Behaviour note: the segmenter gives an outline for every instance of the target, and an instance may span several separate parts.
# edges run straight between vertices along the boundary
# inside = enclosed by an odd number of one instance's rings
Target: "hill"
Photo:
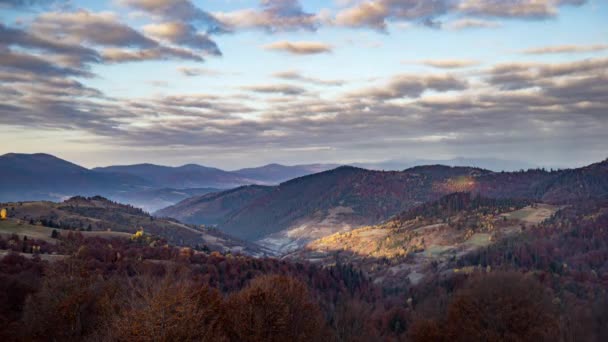
[[[446,177],[467,177],[487,171],[470,168],[437,167],[426,170],[421,168],[415,172],[387,172],[373,171],[352,167],[340,167],[336,169],[302,177],[252,193],[251,188],[241,188],[217,194],[189,199],[157,212],[158,215],[178,218],[184,222],[195,223],[201,222],[216,224],[223,231],[247,240],[259,240],[267,246],[285,250],[295,248],[314,238],[330,234],[336,231],[349,230],[357,226],[376,223],[386,219],[402,210],[427,201],[440,195],[441,191],[434,186],[438,181]],[[237,206],[228,206],[224,203],[234,198],[241,198]]]
[[[454,193],[401,213],[384,224],[359,228],[349,232],[338,233],[313,241],[301,250],[288,256],[293,259],[309,261],[326,265],[341,263],[349,263],[362,270],[377,282],[381,282],[386,286],[404,286],[403,281],[408,279],[410,283],[417,284],[426,277],[450,270],[453,262],[480,249],[519,234],[551,217],[560,207],[551,205],[531,203],[525,200],[495,199],[474,196],[469,193]]]
[[[213,188],[192,188],[184,189],[162,188],[158,189],[154,188],[152,189],[148,189],[129,192],[122,192],[110,195],[108,197],[113,200],[122,203],[127,203],[151,213],[160,209],[174,204],[191,197],[198,196],[210,193],[223,191],[224,190]]]
[[[246,178],[266,182],[270,184],[275,184],[299,177],[324,171],[338,167],[340,165],[334,164],[314,164],[287,166],[275,163],[253,168],[246,168],[234,171],[232,172]]]
[[[554,204],[567,203],[581,199],[597,197],[608,193],[608,173],[605,161],[579,169],[550,171],[540,169],[512,172],[494,172],[477,168],[444,166],[440,165],[418,166],[399,172],[372,171],[353,167],[340,167],[333,170],[298,178],[251,194],[251,189],[243,188],[215,194],[210,197],[195,197],[159,211],[160,215],[176,218],[185,222],[216,224],[221,230],[244,239],[257,241],[265,246],[284,252],[296,249],[310,241],[340,231],[348,231],[361,226],[378,224],[403,211],[453,192],[466,192],[477,193],[490,198],[503,198],[526,199]],[[233,198],[240,198],[238,205],[232,206],[223,204]]]
[[[157,187],[164,187],[181,189],[190,188],[213,187],[225,189],[245,184],[255,183],[255,180],[246,178],[220,169],[191,164],[175,167],[165,166],[150,164],[136,164],[136,165],[112,166],[92,169],[100,173],[122,174],[134,176],[144,179]]]
[[[154,218],[139,208],[114,202],[100,196],[90,197],[77,196],[59,203],[45,201],[29,202],[1,203],[0,207],[6,208],[9,214],[8,221],[3,221],[0,227],[0,233],[14,233],[25,236],[29,232],[40,232],[40,228],[46,228],[71,231],[124,233],[133,234],[142,229],[146,233],[160,237],[175,245],[201,247],[206,246],[211,249],[222,251],[230,250],[259,255],[263,254],[261,250],[248,243],[240,241],[214,229],[191,225],[186,225],[172,219]]]
[[[0,201],[12,201],[40,199],[47,200],[57,200],[77,194],[85,195],[108,194],[114,192],[139,190],[151,185],[145,180],[131,175],[111,173],[100,173],[92,171],[77,165],[47,154],[20,154],[11,153],[0,156]]]
[[[259,167],[241,169],[234,171],[228,171],[194,164],[190,164],[177,167],[164,166],[151,164],[135,164],[137,165],[114,166],[94,168],[93,171],[126,174],[135,176],[146,180],[157,186],[181,189],[188,188],[211,187],[226,189],[249,184],[275,184],[298,177],[327,170],[338,166],[333,164],[317,164],[289,166],[278,164],[270,164]]]

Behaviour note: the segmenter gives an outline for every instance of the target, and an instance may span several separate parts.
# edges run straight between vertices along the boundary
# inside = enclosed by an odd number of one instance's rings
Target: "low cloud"
[[[282,72],[278,72],[273,74],[273,76],[280,79],[303,82],[316,85],[329,86],[342,86],[345,82],[341,80],[327,80],[310,77],[305,76],[296,71],[284,71]]]
[[[608,50],[608,45],[604,44],[598,44],[594,45],[564,45],[548,46],[528,49],[523,51],[524,54],[538,55],[549,54],[579,53],[590,52],[596,52]]]
[[[221,72],[204,68],[190,67],[185,67],[181,66],[183,67],[178,67],[177,70],[179,72],[183,75],[188,77],[205,76],[217,76],[222,74]]]
[[[385,31],[389,22],[400,22],[404,21],[417,22],[423,25],[434,27],[441,26],[437,18],[445,15],[454,14],[464,15],[468,17],[449,24],[448,28],[459,29],[475,27],[492,27],[493,23],[479,19],[490,18],[543,19],[553,17],[558,14],[560,6],[569,5],[578,6],[584,4],[587,0],[436,0],[432,1],[420,0],[368,0],[370,1],[357,2],[352,6],[345,8],[336,14],[334,21],[335,25],[361,28],[366,27],[381,31]]]
[[[292,42],[286,41],[279,41],[264,46],[264,49],[269,50],[273,50],[285,52],[297,55],[308,55],[317,54],[328,53],[332,52],[332,47],[329,45],[321,42],[307,41]]]
[[[178,22],[164,22],[157,24],[150,24],[143,27],[143,31],[147,34],[160,40],[164,40],[170,43],[181,46],[185,46],[205,52],[217,56],[222,55],[216,43],[206,34],[198,33],[195,26]]]
[[[227,28],[211,14],[194,5],[190,0],[118,0],[119,3],[153,15],[167,20],[180,22],[197,23],[206,26],[206,33],[218,33],[225,32]]]
[[[215,15],[224,24],[234,29],[261,29],[270,32],[275,32],[301,30],[313,31],[317,29],[320,23],[318,17],[314,14],[304,12],[298,0],[260,0],[260,9],[247,9],[228,12],[215,13]]]
[[[416,98],[423,94],[426,90],[432,90],[440,92],[455,90],[463,90],[468,87],[467,82],[459,79],[451,75],[432,75],[424,76],[403,74],[392,78],[386,85],[377,87],[370,88],[354,92],[350,96],[354,98],[366,100],[366,99],[385,100],[405,98]]]
[[[586,0],[494,0],[464,0],[459,3],[457,7],[458,11],[464,13],[471,15],[475,15],[488,17],[511,18],[536,19],[543,19],[553,17],[557,15],[560,6],[567,5],[580,5],[585,4]]]
[[[448,29],[455,30],[473,29],[480,28],[497,28],[502,26],[499,22],[478,19],[466,18],[464,19],[460,19],[452,21],[445,25]]]
[[[300,96],[305,89],[288,85],[253,85],[244,90],[269,95],[264,97],[240,93],[204,94],[184,94],[165,97],[119,98],[109,99],[75,81],[68,81],[59,76],[39,75],[33,72],[13,72],[0,67],[0,94],[10,94],[0,107],[0,124],[31,129],[75,130],[83,132],[108,148],[122,149],[126,146],[146,150],[165,150],[171,155],[170,146],[196,154],[202,149],[240,154],[266,153],[275,158],[281,150],[298,151],[297,158],[304,158],[308,148],[312,151],[311,159],[319,158],[320,153],[328,153],[327,158],[347,158],[374,153],[392,154],[413,151],[479,154],[494,153],[498,149],[507,153],[528,153],[528,158],[534,158],[534,147],[548,153],[577,158],[577,151],[588,151],[589,155],[605,154],[607,122],[604,115],[608,109],[606,69],[608,62],[604,57],[563,63],[516,63],[495,65],[467,77],[487,79],[497,75],[517,75],[532,87],[503,90],[503,82],[491,83],[470,90],[467,86],[468,80],[449,74],[400,75],[374,87],[323,96]],[[306,77],[294,72],[285,72],[280,75],[301,83],[297,78]],[[320,151],[314,149],[320,146],[328,148]]]
[[[420,62],[424,65],[442,69],[451,69],[464,68],[479,65],[480,63],[479,61],[466,59],[458,60],[460,59],[442,59],[440,60],[427,60]]]
[[[260,93],[274,94],[291,95],[299,95],[307,93],[307,90],[304,88],[296,86],[283,84],[279,84],[275,85],[257,85],[242,87],[242,89],[253,92]]]
[[[132,50],[134,49],[123,49],[109,48],[102,51],[103,60],[110,63],[132,62],[154,60],[163,60],[174,59],[189,60],[199,62],[204,62],[203,58],[189,50],[169,47],[157,47],[159,48]]]
[[[106,12],[96,13],[84,10],[80,10],[76,12],[55,12],[43,13],[35,19],[32,25],[32,31],[39,36],[44,37],[50,40],[58,40],[70,44],[89,44],[105,46],[122,47],[130,47],[149,48],[157,46],[157,42],[145,36],[127,25],[120,23],[114,14]]]

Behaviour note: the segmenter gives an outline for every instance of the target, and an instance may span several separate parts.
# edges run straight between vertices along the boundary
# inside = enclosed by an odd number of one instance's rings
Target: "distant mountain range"
[[[0,156],[0,201],[12,201],[43,200],[60,201],[75,195],[90,196],[101,195],[117,201],[134,205],[151,212],[178,202],[189,197],[250,184],[276,184],[290,179],[336,167],[331,164],[320,164],[287,166],[276,164],[271,164],[255,168],[249,168],[233,171],[229,171],[192,164],[176,167],[145,164],[103,167],[88,169],[48,154],[24,154],[10,153]]]
[[[312,164],[288,166],[277,164],[271,164],[259,167],[228,171],[215,168],[192,164],[175,167],[147,164],[102,167],[89,169],[47,154],[24,154],[10,153],[0,156],[0,201],[48,200],[59,201],[75,195],[89,196],[100,195],[116,201],[131,204],[151,212],[171,205],[194,196],[198,196],[246,185],[275,185],[296,178],[333,169],[339,164]],[[423,164],[472,165],[494,170],[528,168],[530,164],[494,159],[473,159],[458,158],[444,161],[427,160],[411,161],[390,161],[373,164],[354,164],[372,169],[401,170],[408,166]],[[208,218],[207,213],[201,217]]]
[[[10,153],[0,156],[0,201],[47,200],[53,200],[57,201],[73,195],[83,195],[87,196],[99,194],[120,193],[135,191],[151,187],[150,181],[127,174],[96,172],[47,154],[20,154]]]
[[[190,164],[177,167],[163,166],[151,164],[138,164],[136,165],[114,166],[94,168],[93,171],[106,173],[131,175],[145,180],[156,186],[179,189],[207,187],[222,188],[226,189],[248,184],[275,184],[298,177],[327,170],[339,166],[334,164],[321,164],[286,166],[278,164],[271,164],[254,168],[247,168],[234,171],[228,171],[194,164]]]
[[[215,224],[226,233],[251,241],[256,241],[270,248],[285,252],[299,247],[311,240],[340,231],[348,231],[356,227],[379,223],[404,210],[454,192],[474,192],[492,198],[520,198],[557,204],[569,203],[583,199],[608,195],[608,160],[582,168],[556,171],[532,170],[524,172],[495,172],[478,168],[435,165],[414,167],[400,172],[392,171],[374,171],[351,167],[340,167],[336,169],[302,177],[271,187],[243,187],[223,192],[194,197],[159,211],[156,215],[172,217],[188,223]]]

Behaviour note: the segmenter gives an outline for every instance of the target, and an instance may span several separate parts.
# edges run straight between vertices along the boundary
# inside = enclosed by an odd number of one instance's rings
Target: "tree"
[[[498,272],[485,275],[475,275],[458,291],[454,295],[443,318],[431,320],[422,317],[412,325],[409,333],[412,341],[552,341],[559,340],[559,322],[555,306],[552,302],[550,291],[530,276],[523,275],[515,272]]]
[[[58,239],[60,235],[58,231],[55,229],[53,229],[51,234],[51,238],[56,239]]]
[[[217,291],[206,286],[196,286],[185,279],[175,279],[168,277],[161,281],[151,278],[141,278],[132,283],[127,295],[127,301],[124,311],[113,321],[107,340],[125,341],[225,341],[219,325],[222,312],[221,297]]]
[[[532,341],[555,340],[558,330],[558,322],[548,290],[535,280],[530,277],[513,272],[507,273],[494,273],[474,279],[462,290],[457,293],[451,302],[448,309],[447,323],[448,333],[452,341],[468,341],[472,340],[499,341]]]
[[[327,340],[326,324],[322,316],[320,308],[312,299],[306,286],[301,282],[290,277],[284,276],[271,275],[255,278],[248,287],[230,296],[227,300],[224,312],[224,328],[229,339],[235,341],[318,341]]]
[[[3,207],[0,211],[0,219],[2,220],[6,220],[7,218],[7,210],[4,208]]]

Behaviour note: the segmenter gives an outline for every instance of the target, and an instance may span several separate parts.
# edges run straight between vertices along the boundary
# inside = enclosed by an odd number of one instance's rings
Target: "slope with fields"
[[[305,260],[327,266],[338,263],[353,264],[375,280],[387,286],[403,286],[406,279],[415,285],[426,276],[444,272],[454,272],[453,265],[461,257],[530,229],[554,215],[561,208],[555,205],[532,203],[528,201],[503,199],[492,199],[474,196],[469,193],[454,193],[402,213],[384,224],[359,228],[349,232],[337,233],[311,242],[304,248],[285,257],[292,259]]]
[[[538,169],[514,172],[494,172],[482,169],[436,165],[415,167],[401,172],[372,171],[353,167],[340,167],[336,169],[291,180],[274,187],[265,187],[263,191],[254,191],[250,188],[240,188],[210,196],[195,197],[159,211],[159,215],[172,217],[191,223],[212,223],[232,235],[248,240],[255,241],[281,252],[288,252],[304,245],[314,239],[340,231],[347,231],[361,226],[378,224],[403,211],[425,202],[431,201],[454,192],[470,192],[492,198],[504,198],[525,199],[555,204],[565,204],[582,199],[595,198],[608,193],[608,174],[606,166],[608,162],[604,161],[580,169],[549,171]],[[239,199],[237,205],[227,205],[234,197]]]
[[[206,246],[213,250],[241,252],[254,255],[261,255],[266,254],[263,250],[252,244],[238,240],[214,229],[193,225],[187,225],[172,219],[156,218],[133,206],[116,203],[99,196],[88,198],[78,196],[59,203],[51,202],[17,202],[0,204],[1,208],[6,208],[9,214],[8,220],[3,222],[0,232],[8,234],[29,235],[40,239],[42,235],[50,235],[49,229],[85,231],[84,234],[95,235],[133,234],[140,230],[163,238],[175,245],[199,247]]]

